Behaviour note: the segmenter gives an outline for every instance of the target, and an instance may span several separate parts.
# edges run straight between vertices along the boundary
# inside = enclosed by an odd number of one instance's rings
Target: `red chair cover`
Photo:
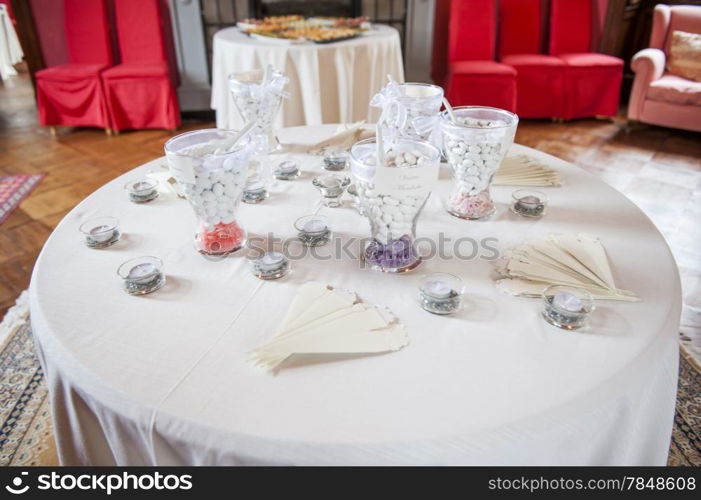
[[[501,61],[513,67],[516,71],[517,114],[522,117],[530,118],[551,117],[564,117],[566,100],[564,78],[565,63],[559,58],[541,54],[543,36],[542,31],[544,9],[543,0],[500,0],[499,52]]]
[[[549,51],[551,55],[558,56],[565,64],[565,86],[567,94],[565,118],[572,118],[596,116],[615,116],[618,111],[623,70],[623,60],[614,57],[592,52],[593,38],[593,9],[592,0],[551,0],[551,29]]]
[[[448,40],[448,73],[445,85],[447,98],[454,106],[467,105],[479,105],[496,107],[512,111],[516,111],[516,72],[513,68],[494,61],[496,41],[496,0],[452,0],[450,6],[450,16]]]
[[[165,12],[166,6],[162,0],[115,0],[116,23],[122,63],[103,72],[102,76],[107,96],[111,122],[115,130],[156,128],[175,129],[180,125],[180,117],[175,86],[176,77],[169,64],[169,43],[172,44],[167,22],[169,18]]]
[[[113,58],[106,0],[64,0],[66,39],[70,63],[45,69],[36,73],[37,93],[39,120],[42,125],[59,125],[109,127],[109,116],[100,78],[100,72],[113,64]]]

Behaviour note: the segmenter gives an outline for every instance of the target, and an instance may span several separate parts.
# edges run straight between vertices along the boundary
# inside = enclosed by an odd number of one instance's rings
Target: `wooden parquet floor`
[[[174,134],[166,131],[127,132],[110,138],[101,130],[81,129],[64,131],[53,139],[45,128],[38,127],[32,87],[25,73],[0,85],[0,175],[41,172],[48,174],[42,183],[0,228],[0,318],[28,284],[34,262],[48,235],[65,214],[83,198],[108,181],[138,165],[162,155],[163,143]],[[624,119],[618,117],[615,121],[581,120],[560,124],[543,121],[522,121],[518,128],[517,142],[540,149],[586,168],[628,196],[646,212],[662,231],[672,248],[681,269],[685,298],[684,326],[701,334],[701,198],[701,134],[654,127],[640,126],[627,134]],[[206,122],[191,122],[184,125],[180,131],[214,126]]]

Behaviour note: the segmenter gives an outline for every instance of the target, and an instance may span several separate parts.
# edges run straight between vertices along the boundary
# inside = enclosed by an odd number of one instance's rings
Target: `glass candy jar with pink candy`
[[[363,250],[363,259],[372,269],[390,273],[401,273],[416,268],[422,261],[415,247],[417,221],[438,177],[440,158],[440,150],[426,141],[403,139],[394,140],[386,145],[379,145],[373,138],[356,143],[351,149],[351,167],[356,183],[359,200],[364,214],[370,223],[371,239]]]
[[[519,118],[514,114],[497,108],[466,106],[444,111],[441,115],[441,128],[443,139],[443,152],[453,172],[454,184],[446,205],[447,211],[456,217],[474,220],[486,218],[494,214],[495,208],[490,192],[490,188],[493,177],[513,142]]]
[[[242,137],[236,131],[213,129],[206,129],[181,134],[169,140],[164,146],[171,173],[183,188],[187,198],[197,217],[199,229],[195,237],[195,246],[200,253],[208,255],[225,255],[242,248],[246,240],[246,233],[237,220],[238,208],[247,181],[248,165],[254,149],[254,144],[247,134]]]

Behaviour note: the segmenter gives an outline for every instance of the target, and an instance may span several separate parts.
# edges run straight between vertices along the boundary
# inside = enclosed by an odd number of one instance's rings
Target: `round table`
[[[419,221],[418,235],[434,239],[496,238],[503,249],[527,238],[552,233],[583,232],[601,237],[620,287],[638,292],[641,303],[599,301],[588,332],[572,333],[547,325],[540,315],[541,301],[504,295],[495,288],[492,260],[427,259],[413,274],[387,275],[361,269],[358,260],[333,244],[292,263],[293,272],[282,280],[266,282],[254,278],[241,255],[217,261],[203,258],[193,250],[194,215],[187,202],[167,192],[148,205],[130,204],[122,187],[126,181],[166,162],[160,158],[106,184],[74,208],[53,231],[36,263],[30,289],[32,326],[50,390],[61,463],[86,465],[289,464],[665,464],[675,407],[678,354],[677,343],[681,298],[677,267],[663,238],[647,217],[623,195],[579,168],[535,150],[514,145],[513,153],[526,153],[560,171],[565,185],[546,189],[551,205],[542,220],[520,219],[506,208],[513,188],[494,187],[499,212],[488,222],[468,222],[449,216],[441,206],[452,182],[446,165]],[[354,291],[366,302],[388,306],[406,326],[412,343],[395,353],[290,366],[273,377],[247,362],[247,352],[269,340],[300,285],[311,280]],[[276,183],[264,204],[241,206],[240,216],[251,237],[295,238],[294,219],[313,211],[319,196],[309,180],[321,170],[321,158],[286,152],[300,162],[305,173],[296,181]],[[422,311],[417,302],[418,275],[433,271],[457,273],[467,284],[467,307],[456,316],[440,317]],[[115,271],[121,262],[144,254],[163,258],[169,283],[150,296],[132,297],[121,291]],[[119,243],[103,251],[83,247],[77,227],[97,214],[118,216],[124,235]],[[368,236],[368,224],[349,206],[322,209],[341,243]],[[299,151],[335,132],[335,125],[281,129],[280,140]]]
[[[374,25],[371,31],[355,39],[325,44],[306,43],[283,45],[278,42],[251,38],[236,28],[228,28],[218,31],[213,38],[212,93],[211,107],[216,110],[217,128],[241,128],[242,122],[227,86],[227,78],[230,74],[264,67],[269,63],[289,77],[290,81],[286,88],[291,97],[283,101],[282,110],[277,119],[277,126],[318,125],[324,123],[349,123],[361,120],[375,121],[380,112],[368,106],[369,101],[387,82],[387,75],[391,75],[396,81],[404,82],[404,75],[400,39],[396,29],[382,25]]]

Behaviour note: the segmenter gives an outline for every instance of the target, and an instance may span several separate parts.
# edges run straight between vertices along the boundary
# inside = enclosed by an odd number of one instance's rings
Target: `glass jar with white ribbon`
[[[391,81],[374,96],[369,105],[382,109],[378,124],[382,128],[383,136],[389,141],[399,138],[406,138],[422,140],[429,140],[438,126],[439,116],[444,94],[442,88],[435,85],[420,83],[399,83]]]

